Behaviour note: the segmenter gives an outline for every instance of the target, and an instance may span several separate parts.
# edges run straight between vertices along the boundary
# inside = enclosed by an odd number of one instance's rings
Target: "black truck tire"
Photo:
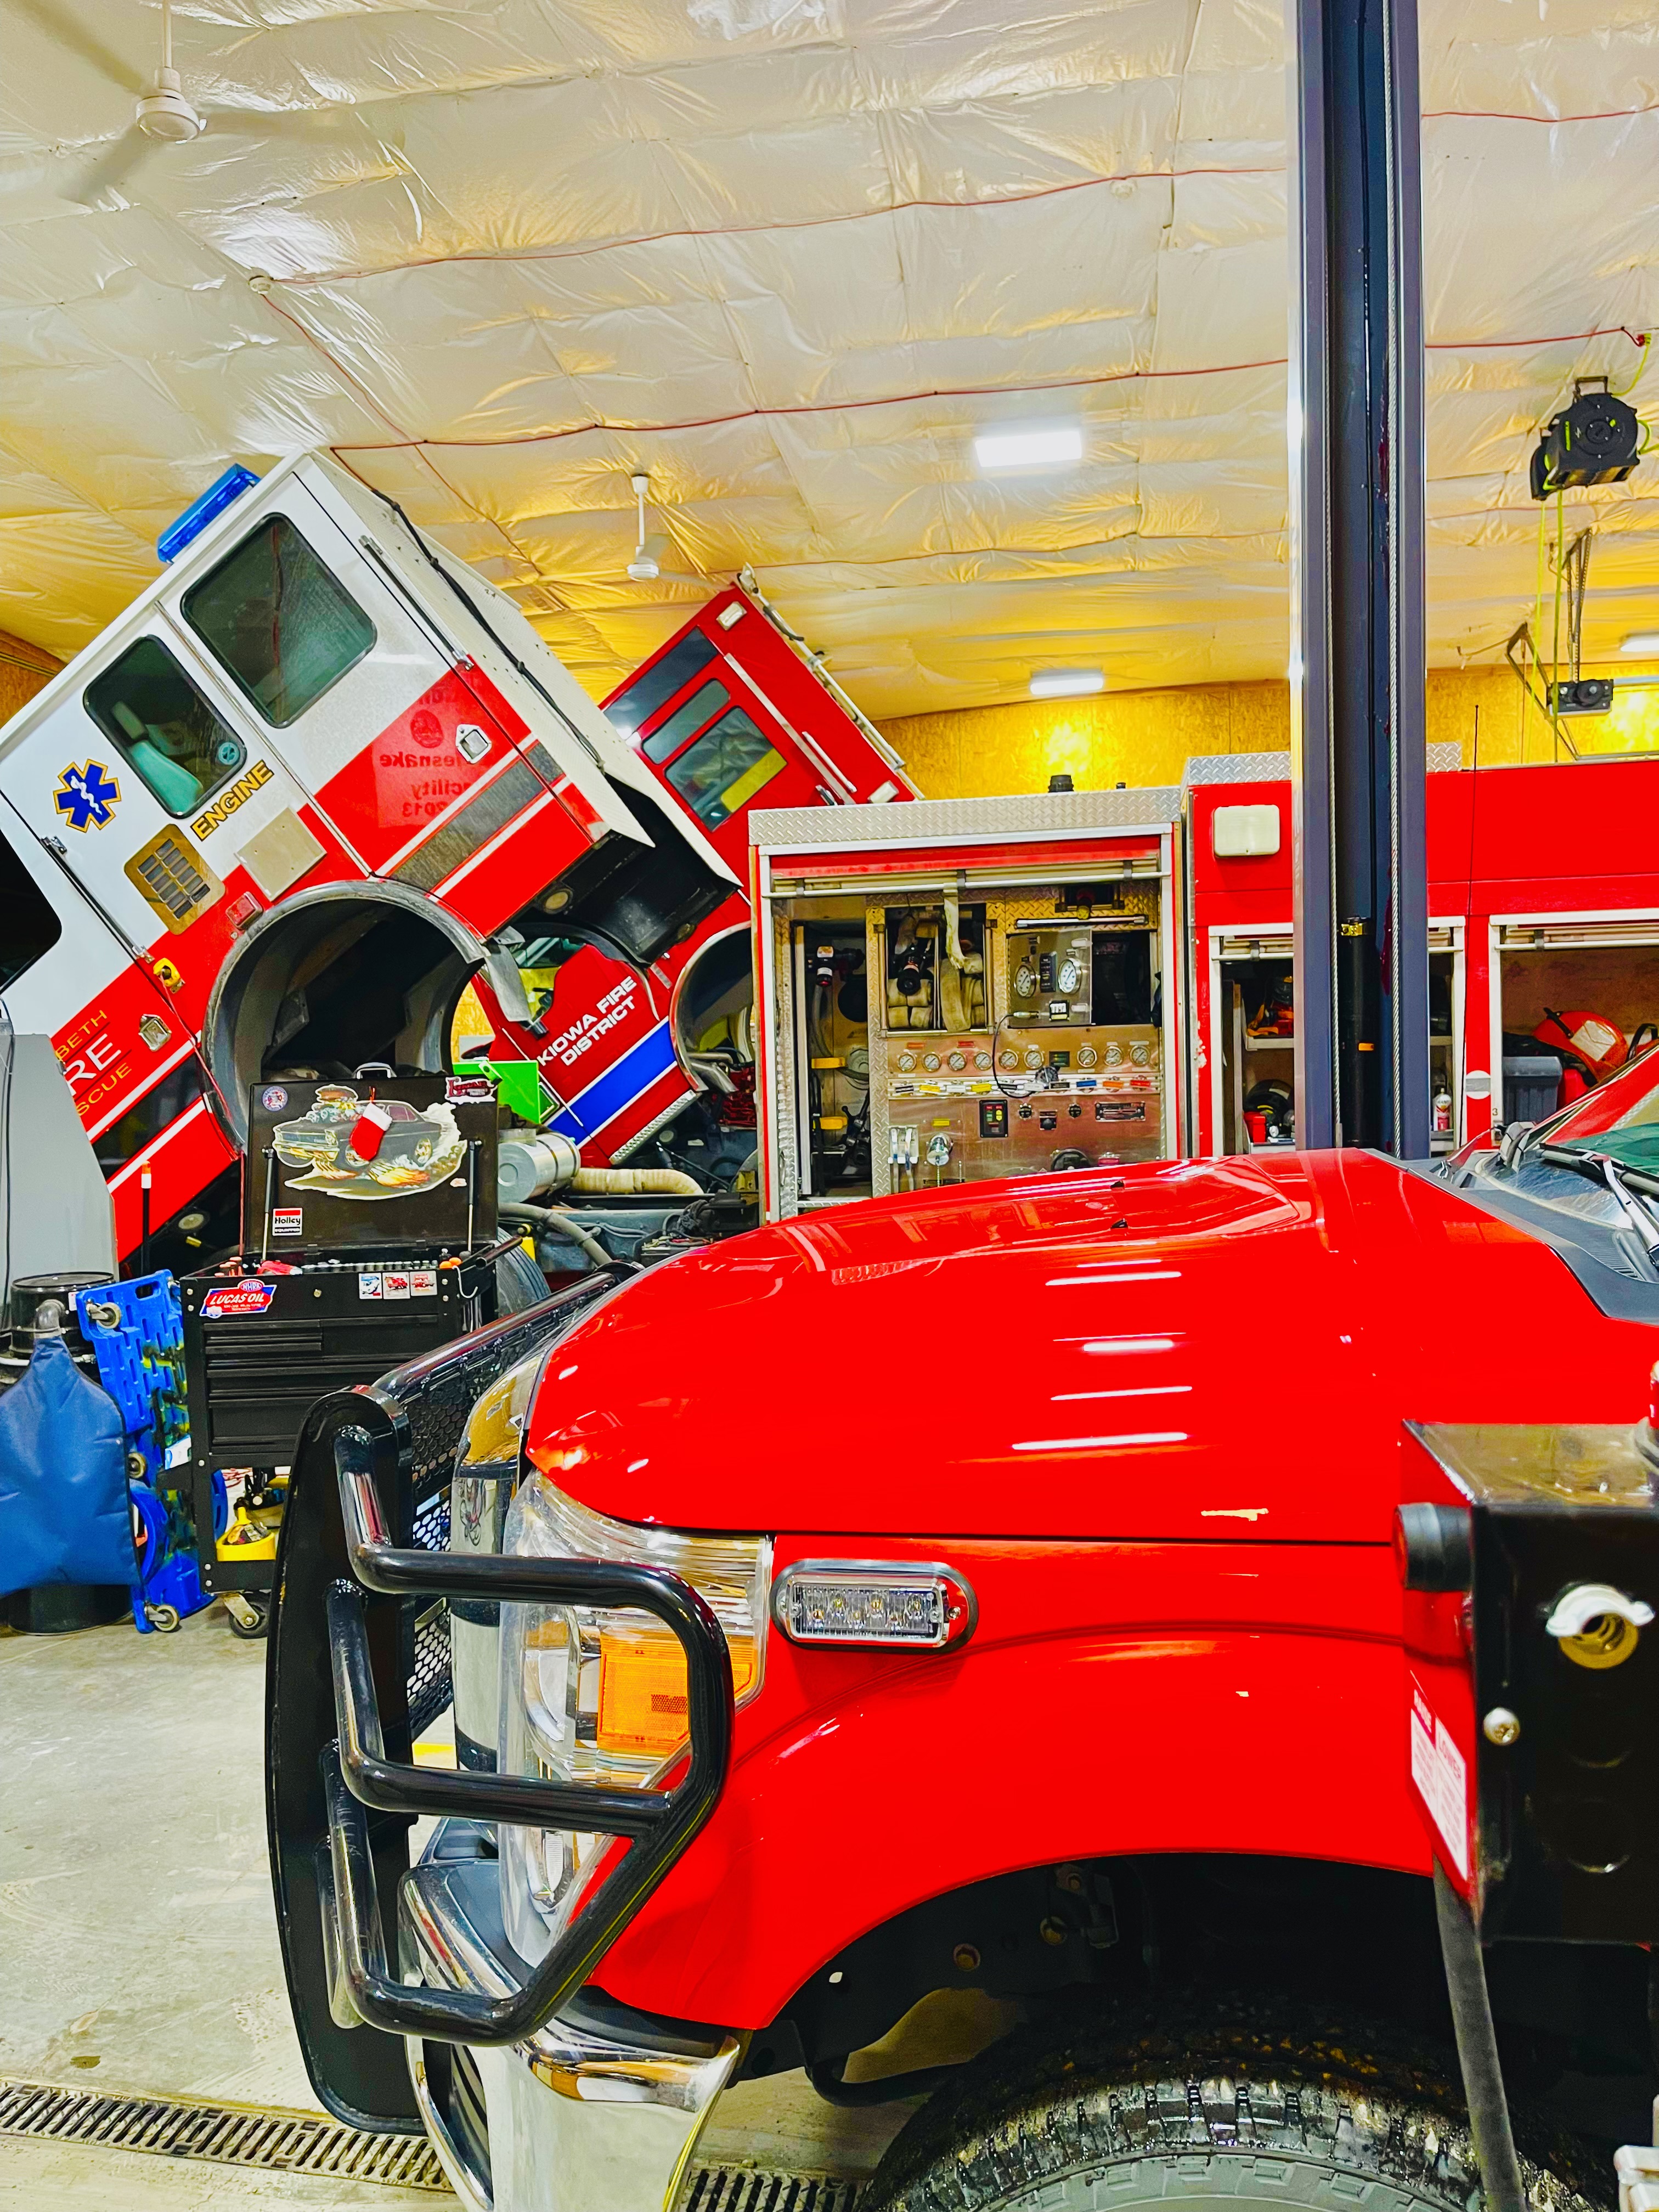
[[[1145,2019],[1064,2034],[1030,2033],[995,2046],[928,2100],[898,2134],[860,2201],[860,2212],[1135,2212],[1142,2205],[1214,2212],[1271,2204],[1304,2212],[1480,2212],[1479,2178],[1450,2054],[1402,2055],[1398,2040],[1374,2029],[1272,2020],[1266,2008],[1207,2004],[1185,2019]],[[1528,2136],[1516,2116],[1529,2203],[1538,2212],[1586,2212],[1614,2201],[1612,2175],[1581,2144]]]

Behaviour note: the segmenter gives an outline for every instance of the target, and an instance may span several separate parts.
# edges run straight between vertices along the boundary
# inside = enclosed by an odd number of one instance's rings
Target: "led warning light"
[[[157,555],[163,564],[170,563],[229,506],[260,481],[258,477],[243,465],[233,464],[161,533],[157,542]]]
[[[801,1562],[784,1571],[773,1588],[772,1613],[777,1626],[791,1641],[802,1644],[860,1645],[942,1650],[961,1644],[971,1632],[977,1620],[977,1603],[970,1586],[951,1568],[933,1564],[823,1560]]]

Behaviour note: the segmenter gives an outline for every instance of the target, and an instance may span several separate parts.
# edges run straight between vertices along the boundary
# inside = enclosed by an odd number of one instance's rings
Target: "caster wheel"
[[[240,1608],[227,1608],[231,1633],[240,1640],[260,1640],[267,1635],[270,1624],[270,1610],[268,1600],[264,1595],[241,1594]]]
[[[151,1628],[159,1632],[170,1634],[178,1631],[181,1624],[181,1616],[176,1608],[169,1604],[145,1605],[145,1619]]]

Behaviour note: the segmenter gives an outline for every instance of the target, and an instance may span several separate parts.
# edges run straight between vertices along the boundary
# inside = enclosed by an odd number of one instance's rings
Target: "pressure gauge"
[[[975,1053],[974,1056],[974,1064],[976,1070],[982,1071],[989,1071],[992,1066],[992,1057],[988,1052],[981,1050]],[[1012,1059],[1012,1054],[1006,1056]]]
[[[1043,1056],[1039,1049],[1033,1048],[1026,1050],[1024,1055],[1024,1062],[1026,1068],[1034,1071],[1041,1068],[1043,1063]]]
[[[952,1051],[948,1057],[948,1064],[952,1071],[960,1071],[965,1069],[967,1063],[966,1054],[960,1051]]]
[[[916,1062],[915,1054],[908,1052],[902,1052],[897,1056],[897,1066],[901,1073],[908,1073],[914,1071]]]
[[[1076,994],[1082,979],[1081,964],[1073,957],[1068,956],[1061,959],[1058,968],[1057,984],[1059,990],[1069,998]]]
[[[923,1055],[922,1065],[925,1070],[931,1073],[939,1071],[940,1065],[939,1055],[931,1052]]]
[[[1078,1065],[1081,1067],[1091,1068],[1097,1065],[1098,1056],[1097,1049],[1093,1045],[1085,1043],[1079,1047],[1077,1056]]]
[[[1020,1054],[1013,1049],[1005,1049],[999,1054],[999,1063],[1004,1069],[1014,1069],[1019,1065]]]
[[[1023,962],[1014,973],[1013,986],[1016,995],[1030,999],[1035,993],[1037,983],[1036,972],[1028,964]]]

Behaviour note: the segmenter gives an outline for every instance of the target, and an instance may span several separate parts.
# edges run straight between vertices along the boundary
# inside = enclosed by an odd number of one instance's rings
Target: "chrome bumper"
[[[744,2039],[731,2033],[675,2038],[672,2048],[556,2015],[532,2036],[514,2046],[476,2048],[469,2054],[483,2087],[488,2115],[489,2172],[477,2171],[433,2098],[422,2040],[407,2039],[415,2092],[436,2154],[466,2212],[669,2212],[703,2121],[739,2061]],[[405,1879],[401,1895],[400,1929],[404,1966],[428,1986],[496,1997],[511,1994],[514,1984],[467,1909],[468,1870],[429,1855]]]

